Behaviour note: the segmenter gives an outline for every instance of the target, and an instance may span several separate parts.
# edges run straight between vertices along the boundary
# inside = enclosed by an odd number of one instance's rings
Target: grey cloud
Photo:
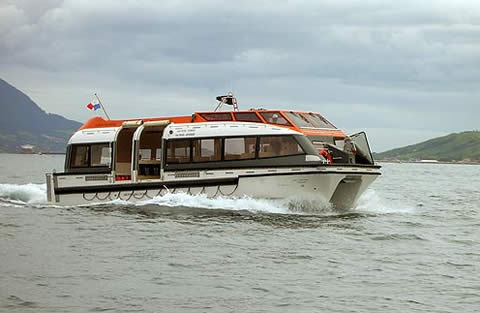
[[[7,77],[22,82],[20,73],[31,71],[50,80],[36,82],[48,90],[52,84],[71,90],[97,88],[119,94],[113,98],[118,108],[133,115],[149,113],[157,103],[167,98],[181,114],[188,113],[200,102],[232,87],[247,106],[290,107],[299,109],[326,110],[325,114],[341,126],[358,127],[367,122],[371,127],[407,127],[432,130],[470,128],[476,125],[471,113],[480,113],[476,104],[479,95],[476,85],[480,78],[480,43],[476,40],[480,35],[480,6],[474,1],[372,1],[272,2],[184,1],[147,1],[119,3],[115,1],[10,1],[0,9],[0,42],[0,65],[5,69]],[[41,104],[51,105],[51,111],[65,110],[53,96],[43,91]],[[132,109],[126,100],[139,94],[143,95],[143,105]],[[77,113],[82,119],[87,113]]]

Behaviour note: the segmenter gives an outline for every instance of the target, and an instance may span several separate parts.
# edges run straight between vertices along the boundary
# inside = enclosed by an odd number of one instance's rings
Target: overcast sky
[[[337,126],[350,132],[366,129],[373,149],[378,152],[450,133],[480,128],[480,0],[352,1],[329,0],[315,1],[215,1],[158,0],[147,1],[85,0],[0,0],[0,77],[26,93],[45,110],[83,122],[94,115],[84,107],[98,92],[112,118],[125,118],[190,114],[197,111],[215,108],[215,96],[232,90],[238,99],[241,110],[256,107],[310,110],[322,113]]]

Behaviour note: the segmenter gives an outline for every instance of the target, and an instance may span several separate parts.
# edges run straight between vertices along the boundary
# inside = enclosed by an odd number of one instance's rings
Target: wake
[[[25,185],[7,184],[0,184],[0,198],[4,200],[15,202],[26,203],[46,203],[46,184],[34,184],[30,183]]]
[[[171,193],[148,200],[137,202],[131,202],[120,200],[116,200],[104,203],[94,203],[86,205],[79,205],[76,207],[113,206],[133,206],[137,207],[146,206],[150,207],[155,206],[173,208],[194,208],[218,210],[245,211],[256,213],[290,214],[323,215],[336,215],[339,213],[347,213],[358,212],[382,214],[400,212],[405,214],[405,209],[396,209],[385,205],[383,200],[379,196],[373,189],[369,189],[363,194],[355,208],[347,210],[338,210],[332,207],[331,204],[315,197],[307,198],[290,197],[285,199],[255,199],[247,196],[239,198],[221,197],[209,198],[205,195],[191,195],[183,193]],[[7,184],[0,184],[0,200],[6,205],[11,204],[15,205],[28,204],[40,205],[43,207],[58,207],[58,205],[54,205],[47,203],[46,196],[46,184],[34,184],[30,183],[25,185]]]

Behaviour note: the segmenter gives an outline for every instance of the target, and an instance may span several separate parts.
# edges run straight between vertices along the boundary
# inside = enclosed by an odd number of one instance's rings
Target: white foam
[[[291,197],[279,200],[265,199],[256,199],[245,196],[240,198],[229,198],[225,197],[209,198],[205,195],[191,195],[183,193],[167,193],[166,195],[156,197],[153,199],[134,203],[120,200],[109,201],[108,204],[115,205],[144,205],[151,204],[170,207],[186,207],[210,209],[238,210],[247,210],[253,212],[259,212],[283,214],[337,214],[330,204],[317,198],[307,198]],[[7,184],[0,184],[0,197],[6,200],[12,204],[46,204],[46,184],[34,184],[30,183],[25,185]],[[378,194],[372,189],[368,189],[360,198],[354,210],[358,211],[389,214],[390,213],[409,213],[414,211],[414,208],[397,205],[391,203],[387,206]],[[107,203],[97,203],[104,206]]]
[[[233,198],[221,197],[213,198],[209,198],[205,195],[191,195],[183,193],[168,193],[163,196],[159,196],[147,201],[137,202],[136,205],[154,204],[162,206],[175,207],[180,207],[178,206],[186,207],[210,209],[242,210],[247,210],[255,212],[284,213],[288,213],[288,207],[283,205],[279,200],[255,199],[249,197]]]
[[[363,193],[354,209],[359,211],[377,213],[383,213],[387,214],[394,213],[412,213],[415,209],[411,207],[406,206],[402,204],[395,205],[393,202],[388,204],[388,206],[384,203],[385,201],[378,195],[374,189],[368,189]]]
[[[284,199],[272,200],[274,199],[257,199],[246,196],[238,198],[226,197],[222,197],[210,198],[205,195],[191,195],[183,193],[169,193],[165,195],[156,197],[151,200],[136,202],[135,205],[140,205],[153,204],[161,206],[176,207],[187,207],[209,209],[223,209],[236,211],[243,210],[247,210],[253,212],[260,212],[282,214],[323,214],[332,212],[331,205],[317,198],[308,198],[291,197]],[[125,204],[125,202],[114,201],[113,204]]]
[[[259,212],[281,214],[316,214],[325,215],[338,213],[330,203],[316,197],[301,197],[293,196],[283,199],[264,199],[252,198],[247,196],[239,197],[221,197],[209,198],[206,194],[194,195],[180,192],[178,193],[168,193],[162,196],[158,196],[148,200],[138,201],[129,201],[117,199],[106,202],[96,202],[78,205],[79,207],[86,206],[103,206],[107,205],[118,206],[135,205],[133,206],[154,205],[169,207],[185,207],[190,208],[213,209],[239,211],[246,210],[254,213]]]
[[[323,214],[332,212],[331,206],[318,199],[310,198],[304,198],[292,197],[285,199],[257,199],[246,196],[242,197],[222,197],[210,198],[205,195],[192,195],[184,193],[168,193],[162,196],[158,196],[148,200],[132,202],[117,199],[106,203],[92,203],[87,206],[98,205],[104,206],[106,204],[122,206],[123,205],[133,205],[137,206],[150,205],[154,205],[170,207],[183,207],[209,209],[217,209],[237,211],[246,210],[256,213],[257,212],[281,214]]]
[[[0,197],[9,201],[15,202],[26,203],[41,203],[46,201],[46,184],[34,184],[30,183],[25,185],[7,184],[0,184]]]

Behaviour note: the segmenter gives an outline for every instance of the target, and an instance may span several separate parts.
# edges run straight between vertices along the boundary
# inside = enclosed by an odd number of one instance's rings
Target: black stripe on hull
[[[244,175],[239,175],[239,178],[254,177],[275,176],[279,176],[300,175],[323,174],[331,174],[352,175],[381,175],[381,173],[377,172],[373,172],[345,171],[316,171],[314,172],[299,172],[267,173],[252,174]]]
[[[141,190],[166,189],[186,188],[219,186],[232,185],[238,184],[238,178],[233,178],[192,180],[184,181],[166,182],[144,183],[116,184],[97,186],[71,187],[55,188],[55,194],[60,195],[72,194],[93,193],[116,192]]]

